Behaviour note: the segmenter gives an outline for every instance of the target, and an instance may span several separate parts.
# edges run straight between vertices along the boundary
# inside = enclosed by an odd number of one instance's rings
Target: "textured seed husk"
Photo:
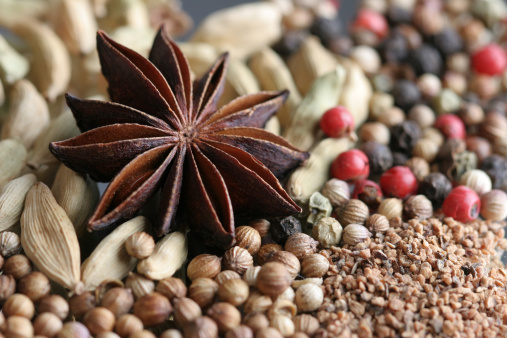
[[[21,243],[26,254],[36,267],[50,279],[62,285],[68,289],[77,291],[80,287],[80,250],[78,240],[73,225],[63,209],[57,203],[48,187],[43,183],[39,182],[34,185],[27,194],[24,210],[21,219]]]
[[[70,53],[73,55],[86,54],[92,51],[95,47],[95,37],[97,29],[97,24],[94,17],[91,4],[88,0],[58,0],[55,4],[52,14],[52,23],[55,31],[62,40]]]
[[[299,50],[290,57],[287,63],[298,89],[302,95],[307,95],[312,88],[312,83],[321,76],[334,70],[338,63],[333,54],[323,47],[318,38],[314,36],[310,36],[304,40]]]
[[[309,158],[304,165],[295,170],[290,177],[287,184],[287,190],[289,194],[299,205],[306,206],[311,195],[315,192],[320,191],[328,179],[331,164],[336,157],[341,153],[351,148],[354,144],[349,138],[327,138],[320,141],[313,150]]]
[[[342,92],[346,76],[346,72],[343,67],[337,66],[333,71],[326,74],[316,80],[313,84],[311,89],[302,101],[293,115],[292,122],[285,134],[286,139],[296,147],[303,150],[308,150],[313,146],[317,139],[317,130],[320,119],[326,110],[336,105]]]
[[[190,41],[197,42],[205,42],[217,47],[221,51],[230,51],[233,56],[240,58],[245,58],[255,52],[275,42],[281,37],[282,31],[282,16],[280,10],[276,5],[264,2],[254,3],[239,5],[215,12],[205,18],[192,37]]]
[[[52,192],[59,205],[64,209],[71,220],[76,230],[77,236],[80,237],[86,233],[87,229],[87,222],[99,200],[99,191],[96,183],[85,175],[77,173],[62,164],[61,164],[56,174],[55,180],[52,187]]]
[[[22,143],[16,140],[12,139],[7,139],[0,141],[0,189],[8,182],[19,175],[25,164],[27,159],[27,153],[26,149]]]
[[[68,52],[60,38],[47,26],[35,20],[20,20],[10,27],[12,31],[25,40],[29,47],[33,57],[30,69],[30,75],[33,79],[34,83],[45,98],[52,102],[58,96],[66,91],[69,83],[71,74],[70,59]]]
[[[278,54],[269,48],[266,48],[253,55],[249,63],[250,68],[257,78],[262,89],[269,91],[289,90],[290,94],[286,101],[277,113],[278,118],[282,127],[286,128],[290,125],[291,119],[293,113],[301,102],[301,96],[297,88],[290,72],[285,63]]]
[[[28,73],[29,67],[29,63],[26,58],[18,53],[15,49],[11,47],[1,34],[0,36],[0,79],[6,84],[11,84],[18,80],[22,78]]]
[[[189,63],[191,69],[196,78],[201,78],[209,69],[214,63],[218,57],[219,53],[215,47],[207,43],[187,42],[185,43],[180,43],[178,44]]]
[[[13,86],[10,93],[10,108],[6,119],[2,125],[1,134],[1,139],[12,138],[21,141],[27,149],[31,147],[36,138],[49,123],[50,118],[47,104],[43,97],[38,92],[34,85],[27,80],[22,79],[16,82]]]
[[[188,249],[186,235],[180,232],[174,232],[167,235],[157,243],[153,252],[149,257],[140,261],[137,266],[138,272],[151,279],[155,280],[159,280],[170,277],[183,265],[187,257]]]
[[[221,106],[240,96],[256,93],[260,91],[260,88],[256,78],[250,69],[246,65],[244,62],[235,58],[230,58],[229,61],[228,70],[226,76],[226,80],[223,93],[218,102],[218,106]]]
[[[48,145],[51,142],[63,140],[79,135],[80,133],[70,109],[65,109],[58,117],[50,121],[49,125],[41,132],[35,141],[33,147],[28,155],[27,164],[32,168],[36,169],[45,164],[53,164],[58,163],[58,160],[50,153]]]
[[[125,247],[125,242],[127,238],[135,232],[146,231],[149,226],[149,221],[144,216],[139,216],[122,224],[110,234],[102,240],[92,253],[83,263],[81,268],[82,280],[85,286],[86,290],[94,290],[102,281],[114,279],[122,280],[130,272],[134,269],[138,260],[128,254]]]
[[[31,187],[38,181],[34,174],[26,174],[7,183],[0,191],[0,232],[3,231],[9,230],[17,224],[20,220],[24,205],[26,196]]]
[[[338,103],[346,107],[352,114],[356,128],[362,125],[365,120],[367,119],[369,111],[369,103],[373,94],[373,90],[370,82],[358,64],[348,59],[341,59],[341,64],[346,68],[347,74],[344,86],[343,87],[343,91]]]

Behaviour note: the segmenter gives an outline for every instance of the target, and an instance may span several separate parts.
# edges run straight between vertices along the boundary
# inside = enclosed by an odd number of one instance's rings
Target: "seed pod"
[[[64,209],[74,225],[78,238],[86,233],[88,220],[93,213],[99,198],[99,191],[96,183],[85,175],[74,172],[73,170],[61,164],[58,170],[51,190],[58,204]]]
[[[132,290],[128,288],[115,287],[109,290],[104,296],[101,301],[101,306],[106,308],[112,312],[115,316],[117,318],[124,314],[128,313],[132,307],[134,302],[134,299]]]
[[[253,267],[249,267],[243,276],[243,280],[250,286],[252,287],[256,286],[257,281],[257,277],[259,272],[261,268],[260,266],[251,266]]]
[[[115,323],[115,317],[113,313],[109,310],[103,307],[97,307],[92,309],[86,313],[83,319],[83,322],[93,336],[97,335],[101,333],[112,331],[114,327]]]
[[[196,278],[192,283],[189,288],[188,293],[188,297],[192,299],[203,309],[209,307],[213,302],[219,286],[216,282],[209,278]]]
[[[365,203],[360,200],[356,199],[351,199],[348,203],[338,209],[338,216],[337,218],[340,224],[345,227],[349,224],[353,223],[358,224],[364,224],[366,220],[369,216],[369,208]]]
[[[290,252],[296,256],[300,260],[316,252],[317,248],[318,242],[308,235],[303,233],[298,233],[289,237],[289,238],[285,244],[285,250]]]
[[[15,294],[8,298],[3,306],[3,312],[7,317],[12,316],[20,316],[29,319],[33,318],[35,312],[35,308],[33,302],[26,296],[22,294]]]
[[[232,279],[241,279],[241,277],[237,272],[230,270],[223,270],[225,271],[221,271],[215,278],[215,280],[219,286],[225,282],[226,281]]]
[[[49,124],[49,112],[47,104],[43,97],[38,93],[36,88],[27,80],[22,79],[16,82],[11,89],[10,98],[10,103],[9,112],[6,119],[2,125],[1,134],[1,139],[5,139],[10,138],[19,140],[28,150],[42,130]]]
[[[189,298],[182,298],[177,300],[174,307],[174,316],[176,324],[180,327],[184,327],[196,319],[202,316],[202,312],[200,307],[196,302]]]
[[[281,250],[282,251],[276,251],[269,255],[266,262],[277,262],[282,264],[288,271],[290,276],[294,279],[299,273],[301,268],[300,263],[298,259],[295,255],[290,252]]]
[[[143,259],[149,257],[153,252],[155,246],[155,242],[152,236],[151,236],[145,232],[136,232],[127,238],[126,243],[125,242],[127,252],[133,257],[139,259]]]
[[[142,322],[139,318],[132,314],[124,314],[117,319],[115,326],[115,331],[119,336],[124,337],[128,337],[133,334],[142,331],[144,326]]]
[[[147,258],[140,261],[137,266],[138,272],[153,280],[160,280],[172,276],[184,263],[187,257],[188,249],[186,236],[181,232],[174,232],[167,235],[157,243],[152,254]]]
[[[55,314],[48,312],[38,315],[33,324],[34,332],[37,336],[38,335],[49,337],[55,337],[62,328],[63,326],[62,320]]]
[[[338,245],[342,237],[343,229],[341,225],[337,220],[332,217],[323,217],[317,224],[313,226],[312,231],[312,237],[316,239],[322,247],[327,248]]]
[[[187,275],[189,279],[193,281],[198,278],[215,278],[221,269],[221,258],[214,255],[206,254],[202,254],[193,258],[188,265],[187,270]]]
[[[27,152],[23,144],[16,140],[10,139],[7,139],[0,141],[0,157],[2,160],[0,163],[0,188],[4,187],[10,180],[18,176],[23,168],[26,162],[27,156]]]
[[[38,305],[38,309],[39,313],[43,313],[47,312],[52,313],[62,320],[65,320],[69,313],[69,305],[63,297],[59,295],[48,295],[40,300]]]
[[[21,240],[24,251],[37,268],[51,279],[73,291],[80,283],[80,248],[74,228],[66,213],[57,203],[48,187],[42,183],[37,183],[29,190],[25,204],[25,209],[21,218],[21,225],[22,233]]]
[[[322,189],[322,194],[329,199],[333,207],[338,207],[343,205],[347,203],[350,199],[350,189],[347,183],[344,181],[334,178],[327,181]]]
[[[0,36],[0,79],[5,85],[14,83],[16,81],[23,78],[27,73],[29,69],[29,63],[25,57],[20,54],[13,48],[9,45],[3,36]]]
[[[235,229],[236,237],[236,245],[240,247],[245,249],[252,255],[256,254],[259,250],[261,245],[261,237],[258,231],[252,227],[246,226],[241,226]]]
[[[249,295],[249,287],[247,283],[241,279],[230,279],[219,285],[218,294],[219,298],[223,301],[227,302],[235,306],[239,306],[243,304],[247,299]]]
[[[322,289],[318,286],[313,284],[305,284],[298,288],[296,292],[296,304],[299,312],[309,312],[314,311],[319,308],[323,301],[323,293]]]
[[[319,278],[324,276],[328,272],[329,266],[329,260],[322,255],[318,254],[313,254],[303,259],[301,267],[302,267],[301,271],[303,276],[311,278]]]
[[[237,326],[241,323],[241,314],[238,309],[229,303],[220,302],[214,304],[208,309],[207,314],[209,317],[215,321],[218,327],[219,331],[223,333]]]
[[[366,227],[363,226],[359,224],[349,224],[349,225],[345,227],[343,234],[343,241],[347,244],[352,246],[357,245],[357,244],[362,242],[371,236],[371,234]]]
[[[136,316],[142,321],[145,326],[150,326],[159,324],[163,323],[172,312],[173,311],[172,307],[167,298],[156,292],[150,293],[152,294],[145,295],[136,301],[134,305],[133,311]]]
[[[300,149],[307,150],[315,144],[316,136],[314,132],[324,112],[331,107],[335,106],[341,93],[345,81],[346,73],[343,67],[339,66],[334,70],[322,76],[312,84],[312,81],[307,78],[304,79],[305,85],[310,84],[312,85],[311,89],[302,101],[292,116],[292,123],[285,133],[285,137],[291,144]],[[327,178],[328,167],[325,172],[325,177]],[[321,189],[314,189],[310,194]],[[305,53],[310,53],[307,48]]]
[[[433,215],[433,207],[431,201],[423,195],[413,195],[408,198],[404,203],[404,213],[407,219],[412,219],[416,218],[421,220],[429,218]]]
[[[222,106],[227,103],[241,96],[260,92],[260,89],[256,78],[252,72],[243,61],[235,58],[230,58],[229,63],[228,70],[226,74],[226,79],[224,86],[223,93],[218,102],[218,106]]]
[[[268,262],[262,266],[257,279],[257,287],[259,291],[266,295],[274,297],[279,295],[283,293],[287,287],[289,287],[292,280],[289,273],[283,264],[273,262]]]
[[[127,278],[126,283],[126,287],[131,289],[135,298],[138,299],[153,292],[155,288],[155,284],[152,280],[145,277],[136,273],[130,272]]]
[[[26,41],[34,57],[32,61],[31,70],[36,85],[38,89],[49,101],[53,101],[57,96],[63,93],[67,89],[70,79],[71,72],[69,55],[64,45],[57,35],[47,26],[34,20],[19,20],[11,27],[13,31],[25,41]]]
[[[265,48],[254,54],[250,60],[249,66],[259,81],[262,90],[273,91],[278,91],[287,89],[291,94],[277,113],[280,123],[283,128],[287,128],[291,121],[292,112],[295,111],[301,101],[301,97],[290,72],[285,63],[279,55],[270,48]]]
[[[128,254],[124,245],[127,238],[134,233],[140,231],[145,231],[149,225],[148,220],[141,215],[122,224],[102,240],[92,253],[83,263],[81,268],[82,274],[82,280],[85,285],[86,289],[91,290],[97,287],[104,280],[116,279],[121,280],[135,267],[137,260]]]
[[[385,198],[380,204],[378,208],[378,213],[383,215],[389,220],[396,217],[401,217],[402,215],[403,207],[403,203],[401,199],[393,198]]]
[[[182,298],[186,296],[187,292],[187,288],[181,279],[173,277],[169,277],[160,281],[157,285],[155,290],[160,293],[166,297],[171,301],[176,298]]]
[[[32,174],[26,174],[22,176],[12,180],[3,186],[0,192],[0,231],[4,231],[9,229],[16,225],[20,220],[23,209],[26,196],[31,187],[37,182],[37,178]],[[17,241],[17,245],[11,247],[16,251],[20,250],[20,245],[18,236],[14,237],[6,235],[9,234],[14,234],[11,232],[0,234],[0,241],[3,242],[7,239]],[[15,253],[5,249],[3,249],[2,255],[5,257],[13,253]],[[6,241],[4,245],[9,245]]]
[[[371,231],[375,233],[378,232],[385,232],[389,229],[390,225],[389,221],[386,216],[385,216],[381,214],[372,214],[366,221],[365,226]]]
[[[253,259],[251,255],[247,250],[237,246],[225,251],[222,262],[222,268],[225,270],[232,270],[236,272],[241,275],[251,266],[253,266]]]

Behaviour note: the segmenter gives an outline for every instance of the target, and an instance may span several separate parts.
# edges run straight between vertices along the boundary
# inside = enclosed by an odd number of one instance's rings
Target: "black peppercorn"
[[[407,120],[391,128],[391,135],[390,146],[393,151],[401,152],[407,154],[411,154],[412,149],[415,145],[421,136],[421,130],[419,126],[415,121]]]
[[[441,173],[435,172],[427,175],[419,185],[418,190],[418,194],[424,195],[431,201],[434,208],[440,208],[445,198],[450,192],[452,189],[452,185],[450,181],[446,176]]]
[[[395,105],[397,106],[406,112],[412,108],[416,104],[421,100],[421,95],[420,91],[415,83],[411,81],[407,80],[400,80],[394,85],[392,93],[395,101]]]
[[[440,74],[443,68],[443,63],[441,55],[437,49],[427,44],[424,44],[419,48],[410,52],[408,61],[412,66],[417,74],[420,75],[427,73],[438,75]]]
[[[411,23],[412,19],[412,11],[409,10],[405,8],[400,7],[400,6],[393,5],[389,7],[387,15],[388,22],[392,25],[406,24]]]
[[[323,17],[317,17],[313,22],[312,26],[310,28],[310,33],[319,37],[321,41],[324,46],[328,46],[331,41],[337,38],[341,35],[341,31],[342,31],[340,23],[335,17],[331,19]]]
[[[470,103],[479,104],[481,103],[481,99],[479,97],[477,93],[473,92],[467,92],[462,95],[462,99],[466,102]]]
[[[463,41],[460,35],[456,31],[456,30],[450,27],[447,27],[437,34],[433,36],[431,40],[432,40],[433,44],[440,52],[444,57],[462,51],[463,47]]]
[[[499,155],[494,154],[485,158],[481,163],[480,169],[487,173],[491,180],[494,189],[500,189],[505,190],[507,187],[507,159]]]
[[[281,39],[276,42],[272,47],[274,51],[278,53],[281,56],[287,58],[299,49],[302,43],[308,34],[306,32],[299,30],[295,31],[289,31],[284,34]]]
[[[409,156],[403,153],[399,152],[393,152],[393,166],[405,166],[406,162],[409,160]]]
[[[370,175],[374,176],[377,175],[381,175],[385,171],[393,166],[393,156],[390,148],[385,145],[379,143],[374,141],[368,141],[361,145],[360,149],[365,153],[368,158],[369,162],[370,170]]]
[[[291,235],[302,232],[302,227],[300,221],[296,218],[292,216],[289,216],[284,218],[274,220],[271,224],[270,230],[273,238],[276,242],[283,245]]]
[[[387,37],[380,47],[380,53],[384,61],[390,63],[398,63],[403,62],[407,59],[409,51],[408,41],[406,39],[402,34],[398,33],[394,33]]]

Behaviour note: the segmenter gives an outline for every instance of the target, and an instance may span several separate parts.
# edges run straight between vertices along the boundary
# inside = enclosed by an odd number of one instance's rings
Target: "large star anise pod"
[[[217,110],[216,105],[224,84],[228,55],[223,54],[204,77],[193,84],[188,62],[178,47],[161,28],[156,37],[148,60],[135,52],[109,38],[104,32],[98,31],[97,44],[103,74],[109,83],[108,91],[112,102],[82,100],[67,94],[67,101],[83,134],[71,139],[50,144],[50,151],[63,163],[77,172],[88,173],[94,180],[110,182],[88,224],[89,229],[101,229],[133,216],[158,189],[162,189],[155,231],[160,236],[168,232],[177,211],[186,215],[186,221],[192,230],[201,234],[214,247],[228,247],[234,242],[234,215],[267,217],[291,214],[301,211],[284,190],[275,176],[281,176],[307,158],[308,154],[295,148],[282,138],[261,129],[266,122],[284,102],[289,92],[262,92],[238,98]]]

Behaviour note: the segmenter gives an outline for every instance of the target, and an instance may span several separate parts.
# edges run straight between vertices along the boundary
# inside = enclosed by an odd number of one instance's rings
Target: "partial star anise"
[[[168,232],[177,211],[184,214],[191,229],[206,238],[208,243],[216,247],[229,247],[234,241],[234,215],[265,217],[292,214],[301,211],[284,190],[275,176],[281,176],[307,158],[308,154],[295,148],[282,138],[261,129],[266,122],[284,102],[289,92],[262,92],[238,98],[217,110],[216,104],[224,85],[228,56],[223,54],[200,81],[192,84],[189,63],[178,47],[162,28],[156,37],[148,60],[137,53],[119,44],[99,30],[97,37],[97,46],[103,73],[109,84],[108,91],[112,102],[82,100],[67,94],[67,101],[83,134],[74,138],[50,144],[50,151],[63,163],[77,172],[88,173],[96,181],[111,181],[88,224],[90,229],[101,229],[133,216],[158,189],[162,189],[155,231],[160,236]]]

